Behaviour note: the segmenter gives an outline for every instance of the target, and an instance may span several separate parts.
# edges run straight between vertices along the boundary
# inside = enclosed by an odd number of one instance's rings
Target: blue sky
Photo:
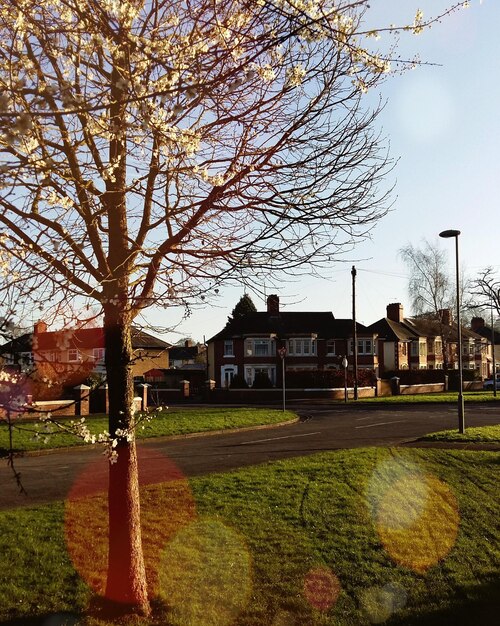
[[[425,65],[391,78],[375,94],[368,94],[367,98],[382,96],[388,102],[379,120],[383,133],[390,143],[392,157],[399,160],[387,184],[396,184],[392,211],[373,230],[371,240],[360,244],[345,262],[333,264],[322,278],[306,277],[294,283],[285,283],[279,291],[282,310],[332,311],[336,318],[351,317],[351,265],[357,266],[357,319],[367,325],[384,316],[388,302],[401,302],[409,315],[406,269],[398,257],[398,249],[409,243],[419,245],[424,238],[436,242],[440,231],[451,228],[460,230],[460,257],[467,273],[474,276],[484,266],[495,266],[500,271],[500,207],[500,0],[471,0],[471,8],[459,10],[428,31],[418,36],[402,35],[400,52],[409,58],[418,53],[423,61],[440,65]],[[197,311],[164,337],[173,343],[186,335],[200,341],[204,335],[208,338],[220,330],[243,291],[237,288],[221,289],[219,299],[205,309]],[[425,17],[437,14],[450,3],[445,0],[373,0],[371,4],[379,24],[411,23],[417,9],[422,9]],[[181,312],[171,311],[147,315],[156,324],[175,326],[180,320]],[[449,271],[454,274],[454,240],[439,240],[439,245],[449,250]],[[258,310],[264,310],[265,303],[252,295]]]

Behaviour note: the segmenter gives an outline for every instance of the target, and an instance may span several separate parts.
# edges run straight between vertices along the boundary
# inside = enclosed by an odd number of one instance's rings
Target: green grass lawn
[[[428,434],[421,438],[422,441],[437,441],[466,442],[489,443],[500,443],[500,425],[490,425],[492,426],[474,427],[466,427],[464,435],[455,430],[446,430]]]
[[[235,428],[250,427],[268,424],[273,424],[298,418],[295,413],[274,409],[252,408],[205,408],[199,409],[173,409],[166,411],[153,413],[153,419],[138,426],[137,435],[139,439],[144,438],[179,435]],[[54,425],[18,420],[13,431],[13,446],[16,451],[27,451],[80,445],[84,445],[82,440],[75,436],[61,431]],[[108,424],[106,415],[88,417],[86,421],[92,434],[97,434],[108,430]],[[5,423],[0,423],[0,451],[8,449],[8,429]],[[66,424],[79,418],[61,419],[61,423]]]
[[[458,398],[458,392],[451,391],[449,392],[443,392],[424,394],[413,394],[393,396],[386,396],[370,398],[360,398],[355,402],[359,404],[369,404],[373,403],[377,404],[410,403],[427,403],[431,402],[444,403],[450,403],[457,402]],[[464,402],[485,402],[500,401],[500,395],[495,397],[492,391],[472,391],[468,392],[464,392]]]
[[[493,625],[498,619],[500,566],[500,503],[498,497],[500,466],[496,453],[446,450],[368,448],[330,452],[187,480],[142,487],[143,538],[148,574],[158,612],[155,620],[128,619],[125,625],[152,624],[166,626],[359,626],[384,623],[390,626]],[[0,512],[0,625],[63,624],[48,619],[65,611],[75,616],[68,624],[106,625],[112,623],[95,616],[83,620],[93,599],[86,580],[98,587],[105,543],[105,501],[95,496],[87,501]]]

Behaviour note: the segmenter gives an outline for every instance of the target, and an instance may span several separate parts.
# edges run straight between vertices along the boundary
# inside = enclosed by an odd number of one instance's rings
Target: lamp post
[[[439,236],[443,238],[455,238],[456,273],[456,295],[458,346],[458,359],[459,381],[458,406],[458,413],[459,431],[461,434],[465,433],[465,421],[464,408],[463,385],[462,352],[461,319],[460,318],[460,293],[459,270],[459,257],[458,236],[461,234],[459,230],[450,229],[440,232]]]
[[[342,360],[342,364],[344,368],[344,400],[347,404],[348,399],[347,384],[347,373],[348,361],[345,355]]]

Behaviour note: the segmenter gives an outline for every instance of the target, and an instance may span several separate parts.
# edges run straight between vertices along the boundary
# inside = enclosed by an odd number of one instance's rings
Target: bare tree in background
[[[452,315],[456,312],[456,286],[454,280],[449,272],[448,252],[439,247],[437,242],[430,242],[424,238],[420,248],[409,244],[398,251],[409,272],[408,290],[412,311],[415,316],[437,320],[443,348],[443,363],[444,369],[448,369],[449,354],[447,332],[449,328],[443,322],[443,311],[449,309]],[[469,318],[471,311],[468,296],[468,281],[462,268],[460,284],[461,294],[460,300],[462,321]]]
[[[439,247],[437,243],[432,243],[424,239],[420,247],[409,244],[399,250],[399,255],[409,270],[408,291],[413,314],[419,316],[425,314],[437,315],[441,310],[453,307],[455,299],[453,282],[448,271],[448,257],[447,252]]]
[[[46,303],[45,316],[68,304],[80,310],[93,305],[100,307],[104,321],[110,433],[118,441],[116,462],[109,467],[109,564],[106,596],[148,614],[150,609],[142,551],[133,404],[131,323],[144,308],[198,302],[221,283],[233,278],[258,281],[262,273],[295,273],[330,261],[364,235],[387,210],[387,193],[378,186],[392,166],[374,124],[378,111],[363,108],[363,94],[390,73],[390,52],[384,55],[374,48],[377,32],[363,29],[367,1],[231,0],[224,2],[160,0],[0,0],[0,225],[0,260],[5,278],[2,288],[17,303]],[[407,30],[418,33],[425,25],[419,11]]]
[[[493,310],[497,318],[500,317],[500,279],[493,267],[487,267],[481,271],[477,277],[470,282],[469,290],[472,306],[478,309]]]

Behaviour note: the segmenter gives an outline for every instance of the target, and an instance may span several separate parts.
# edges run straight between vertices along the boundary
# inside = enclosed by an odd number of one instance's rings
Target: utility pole
[[[356,319],[356,305],[355,284],[357,272],[354,264],[351,271],[352,281],[352,306],[353,328],[353,396],[354,400],[358,400],[358,379],[357,375],[358,355],[358,349]]]
[[[493,385],[493,394],[495,398],[497,396],[497,392],[496,369],[495,345],[495,333],[493,321],[493,301],[491,304],[491,332],[492,354],[492,363]]]

